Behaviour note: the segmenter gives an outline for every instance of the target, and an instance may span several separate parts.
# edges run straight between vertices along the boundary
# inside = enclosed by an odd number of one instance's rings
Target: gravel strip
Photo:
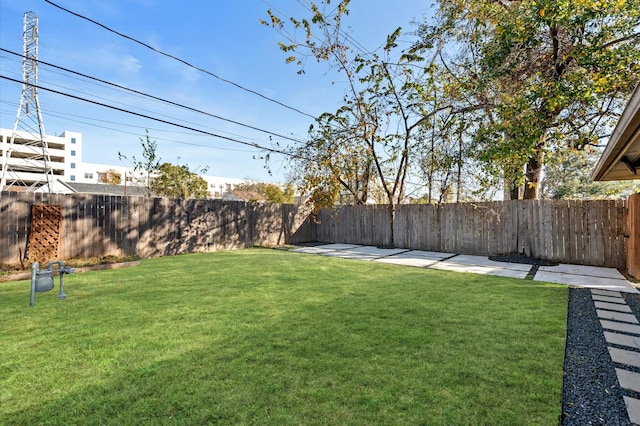
[[[570,426],[597,425],[631,425],[622,395],[634,396],[629,392],[619,388],[614,364],[609,355],[601,326],[598,319],[590,290],[582,288],[571,288],[569,294],[567,329],[567,336],[564,365],[562,411],[560,424]],[[624,294],[625,299],[636,315],[640,312],[640,298],[636,295]]]

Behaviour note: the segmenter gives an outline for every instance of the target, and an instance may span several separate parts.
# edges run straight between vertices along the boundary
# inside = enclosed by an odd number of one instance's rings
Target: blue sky
[[[300,0],[246,0],[236,1],[102,0],[98,2],[79,0],[51,0],[57,4],[229,80],[314,116],[338,109],[344,90],[343,82],[324,64],[309,63],[303,75],[298,75],[296,65],[284,63],[285,56],[276,45],[283,37],[274,30],[260,25],[269,8],[296,17],[306,17]],[[118,36],[40,0],[0,0],[0,47],[21,54],[23,13],[34,11],[39,19],[39,60],[44,61],[242,123],[299,139],[305,139],[312,119],[263,99]],[[280,155],[271,154],[271,175],[265,170],[263,161],[255,159],[261,152],[250,147],[82,102],[40,90],[39,95],[46,133],[59,134],[66,130],[82,133],[84,142],[83,161],[122,165],[117,153],[141,157],[140,139],[148,128],[151,139],[157,141],[159,154],[163,161],[210,168],[207,174],[234,178],[284,182],[287,173]],[[243,141],[271,146],[278,138],[240,126],[100,85],[42,65],[39,70],[39,85],[50,88]],[[429,2],[413,0],[352,0],[347,24],[352,37],[369,50],[374,50],[384,42],[387,35],[400,25],[409,32],[411,20],[429,13]],[[12,129],[20,95],[20,84],[0,79],[0,127]],[[0,75],[21,79],[21,59],[0,51]]]

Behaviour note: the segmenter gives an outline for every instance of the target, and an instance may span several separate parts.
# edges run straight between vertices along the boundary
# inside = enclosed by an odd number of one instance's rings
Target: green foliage
[[[289,185],[285,186],[284,191],[280,186],[273,184],[267,184],[265,188],[265,199],[269,202],[273,203],[286,204],[292,204],[294,201],[294,191],[293,186]]]
[[[151,140],[148,130],[145,130],[145,138],[140,138],[142,150],[142,158],[139,159],[134,156],[130,157],[133,164],[134,170],[138,175],[133,179],[136,183],[141,184],[147,189],[147,197],[152,196],[152,176],[157,173],[160,167],[161,161],[160,157],[157,154],[157,143],[155,140]],[[120,160],[128,160],[127,156],[119,152],[118,153]]]
[[[169,163],[164,163],[159,166],[156,174],[151,181],[151,188],[154,193],[161,197],[176,198],[207,198],[208,194],[207,182],[195,173],[190,171],[188,165],[173,165]]]
[[[604,182],[592,182],[590,175],[601,153],[599,151],[591,153],[587,150],[567,151],[562,157],[556,157],[547,165],[541,187],[541,196],[545,198],[566,199],[586,199],[619,198],[626,197],[633,193],[640,192],[640,184],[636,181]]]
[[[288,184],[283,187],[272,183],[256,182],[244,182],[246,183],[239,184],[235,186],[235,190],[236,190],[248,193],[254,193],[262,199],[258,200],[258,199],[252,201],[261,201],[263,200],[269,203],[288,204],[293,204],[294,202],[295,189],[292,185]]]

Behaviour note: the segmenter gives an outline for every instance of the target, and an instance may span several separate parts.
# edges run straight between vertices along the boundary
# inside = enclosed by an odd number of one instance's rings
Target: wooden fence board
[[[613,250],[611,256],[612,259],[622,258],[626,258],[625,245],[626,226],[625,215],[626,204],[624,200],[617,200],[615,207],[616,208],[615,215],[616,219],[615,220],[616,225],[615,227],[615,231],[612,231],[611,237]]]
[[[627,268],[630,274],[636,278],[640,278],[640,194],[632,194],[627,201],[627,211],[626,232],[628,236],[628,243],[626,257]]]
[[[521,201],[431,205],[405,205],[397,207],[395,231],[396,243],[405,248],[456,253],[484,255],[519,253],[565,263],[573,263],[617,267],[625,264],[624,225],[627,221],[622,201],[519,200]],[[317,235],[325,242],[344,242],[360,244],[378,244],[382,241],[388,242],[390,225],[383,206],[342,206],[337,215],[326,212],[321,213],[322,222],[317,226]],[[359,228],[361,236],[349,234],[351,228]],[[622,227],[616,217],[625,223]]]

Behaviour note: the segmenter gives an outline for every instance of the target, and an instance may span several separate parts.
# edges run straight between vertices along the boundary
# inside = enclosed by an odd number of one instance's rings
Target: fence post
[[[627,203],[628,207],[627,214],[627,233],[628,237],[627,244],[627,269],[629,274],[636,278],[640,278],[640,194],[633,194],[628,198]]]

